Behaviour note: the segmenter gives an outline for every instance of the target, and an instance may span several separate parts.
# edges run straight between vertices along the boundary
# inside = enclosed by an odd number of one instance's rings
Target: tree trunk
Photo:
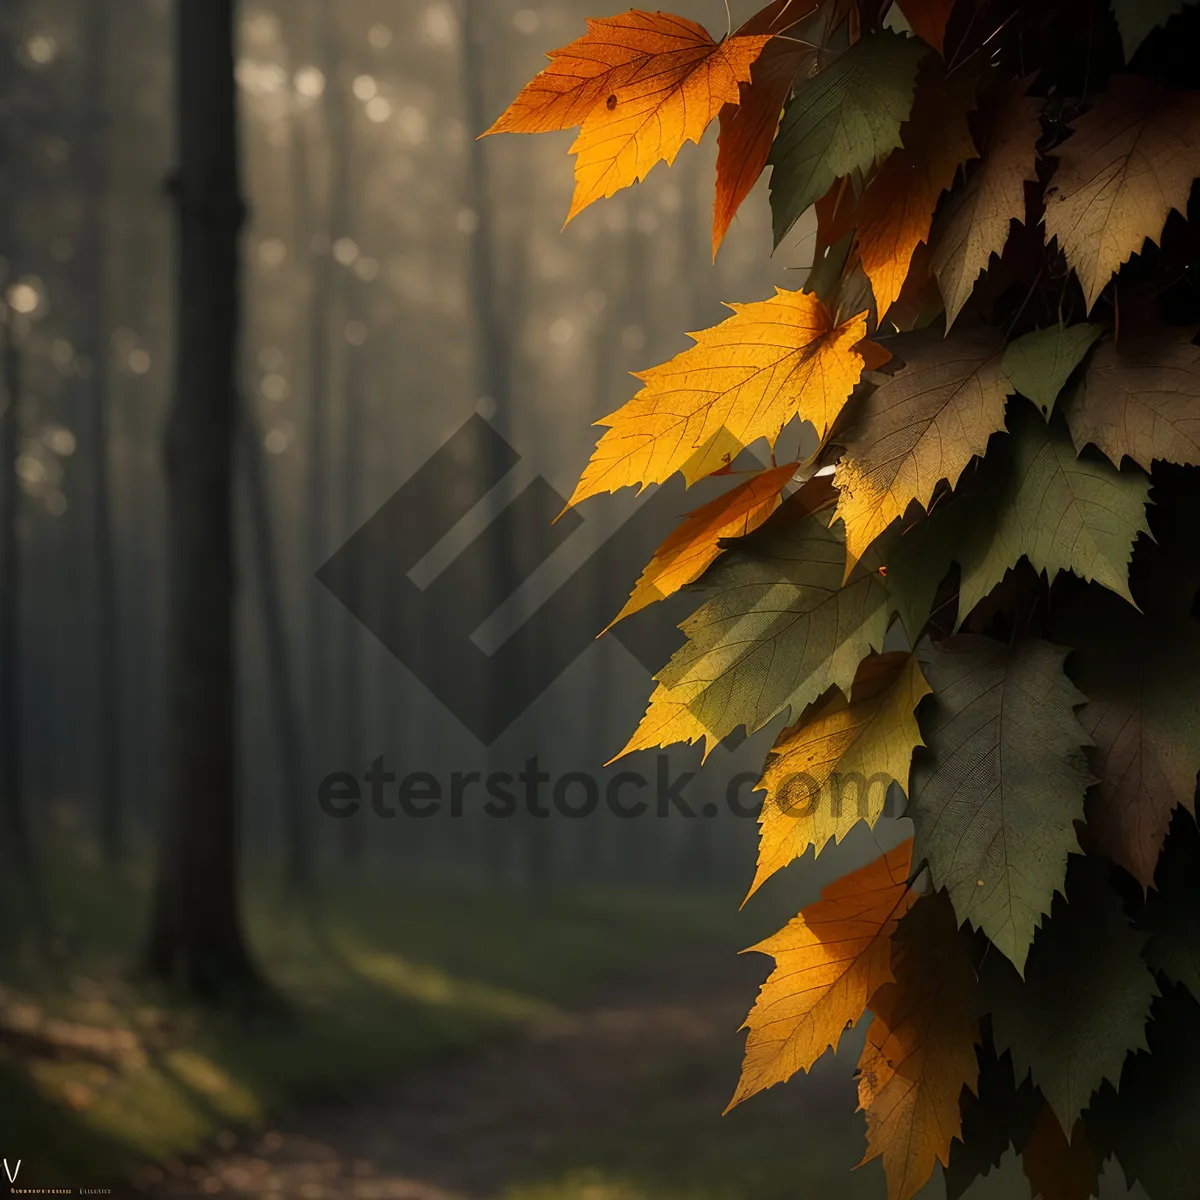
[[[20,492],[16,468],[20,439],[21,375],[15,315],[0,295],[0,481],[0,802],[5,807],[7,852],[0,861],[19,881],[30,917],[40,933],[46,933],[45,916],[23,788],[21,710],[21,665]]]
[[[166,433],[167,520],[166,791],[157,879],[145,963],[148,972],[208,1001],[247,1000],[263,987],[243,941],[239,905],[237,740],[235,706],[233,471],[238,404],[235,383],[239,313],[238,236],[244,217],[239,185],[234,67],[234,0],[177,0],[175,16],[179,166],[171,183],[178,214],[178,343],[174,400]]]
[[[89,404],[92,478],[91,483],[95,585],[92,620],[96,654],[95,716],[98,736],[97,790],[98,838],[103,858],[112,865],[120,861],[124,850],[123,831],[121,748],[121,701],[116,582],[108,456],[109,352],[107,341],[107,280],[106,261],[109,131],[108,88],[108,9],[101,3],[89,7],[88,32],[89,92],[92,108],[89,221],[86,250],[91,256],[88,281],[91,292],[85,351],[92,365]]]
[[[302,768],[304,749],[280,588],[277,557],[260,429],[250,412],[242,408],[242,439],[244,475],[259,607],[266,649],[270,705],[278,743],[285,852],[284,882],[286,895],[294,901],[303,900],[311,902],[313,877],[309,831],[305,819]]]
[[[0,259],[7,260],[7,277],[0,276],[0,563],[0,805],[3,809],[4,830],[0,853],[0,883],[11,882],[17,885],[3,897],[11,912],[22,909],[41,935],[48,933],[23,786],[21,711],[21,669],[20,492],[16,466],[19,453],[21,406],[21,369],[15,313],[7,306],[4,289],[16,275],[16,219],[13,180],[19,177],[18,137],[19,117],[13,105],[11,78],[22,6],[13,2],[0,16],[0,58],[9,74],[0,74],[0,170],[6,178],[0,180]],[[0,941],[7,941],[13,930],[2,929]]]
[[[342,399],[339,495],[342,528],[347,537],[357,529],[361,516],[362,429],[363,347],[350,345],[343,333],[351,321],[359,319],[358,291],[346,265],[333,265],[325,315],[326,324],[334,317],[340,333],[335,360]],[[322,42],[326,77],[325,108],[330,155],[329,172],[329,214],[331,239],[356,238],[352,213],[355,116],[348,95],[349,72],[345,69],[343,40],[338,22],[338,5],[326,2]],[[359,776],[366,768],[362,731],[362,687],[361,628],[356,621],[340,621],[338,689],[338,744],[344,768]],[[367,842],[365,819],[361,815],[339,822],[343,860],[352,867],[364,860]],[[361,577],[353,582],[356,593],[364,586]]]

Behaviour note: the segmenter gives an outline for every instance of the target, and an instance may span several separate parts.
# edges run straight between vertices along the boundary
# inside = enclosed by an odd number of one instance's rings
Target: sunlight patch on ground
[[[519,1021],[552,1017],[560,1011],[555,1006],[535,997],[457,977],[437,967],[416,963],[394,953],[360,947],[349,952],[349,964],[369,981],[387,989],[396,996],[429,1005],[454,1009],[496,1019]]]

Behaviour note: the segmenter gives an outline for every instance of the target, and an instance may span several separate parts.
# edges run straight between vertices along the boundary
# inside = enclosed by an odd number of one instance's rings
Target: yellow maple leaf
[[[777,961],[745,1022],[748,1034],[741,1078],[728,1108],[802,1070],[808,1070],[828,1048],[836,1049],[842,1033],[861,1018],[869,997],[891,978],[890,939],[897,923],[915,900],[908,886],[912,848],[911,839],[885,855],[823,889],[821,900],[807,907],[780,932],[749,949],[772,956]]]
[[[1080,280],[1089,312],[1114,273],[1149,240],[1157,240],[1172,208],[1185,213],[1194,178],[1200,175],[1200,93],[1166,91],[1149,77],[1116,76],[1089,112],[1073,123],[1074,134],[1055,150],[1059,166],[1046,192],[1045,227]]]
[[[902,146],[891,153],[867,188],[858,209],[858,253],[863,268],[871,282],[879,318],[883,318],[901,292],[917,246],[928,239],[939,196],[952,185],[959,166],[978,155],[966,118],[974,104],[975,80],[961,75],[948,79],[926,72],[918,84],[912,114],[901,130]]]
[[[722,551],[721,540],[744,536],[760,526],[779,505],[782,490],[800,466],[797,461],[759,472],[709,503],[689,513],[684,521],[660,546],[638,580],[629,599],[604,632],[624,618],[674,593],[698,579]],[[832,483],[826,478],[814,481],[832,501]]]
[[[859,1103],[866,1116],[868,1147],[863,1162],[882,1156],[890,1200],[911,1200],[932,1175],[936,1162],[948,1163],[951,1141],[961,1135],[960,1095],[965,1087],[974,1091],[978,1084],[976,995],[976,975],[961,943],[955,911],[943,892],[921,899],[892,941],[895,981],[884,984],[869,1002],[875,1015],[868,1029],[858,1068]]]
[[[689,485],[725,466],[750,443],[763,436],[773,445],[781,430],[796,416],[813,423],[823,437],[860,379],[865,359],[857,345],[866,336],[865,312],[839,325],[819,299],[809,294],[778,289],[775,297],[764,301],[729,305],[734,315],[713,328],[691,335],[697,343],[664,364],[636,375],[645,385],[630,402],[596,424],[607,427],[567,506],[571,507],[589,496],[630,486],[664,482],[679,470]]]
[[[882,813],[887,790],[894,780],[907,791],[913,749],[924,744],[913,712],[930,689],[914,656],[900,653],[870,655],[860,666],[849,701],[839,692],[812,713],[779,734],[757,788],[766,793],[759,816],[760,840],[757,871],[748,895],[752,894],[773,874],[814,847],[817,855],[830,840],[839,841],[862,819],[873,827]]]
[[[840,493],[835,516],[845,522],[847,552],[846,575],[874,540],[914,502],[927,507],[937,486],[945,479],[952,488],[973,457],[985,453],[990,435],[1003,428],[1008,386],[1001,370],[1003,343],[1000,331],[987,327],[942,337],[936,329],[898,339],[892,348],[907,364],[868,395],[846,442],[846,453],[837,466],[835,481]]]

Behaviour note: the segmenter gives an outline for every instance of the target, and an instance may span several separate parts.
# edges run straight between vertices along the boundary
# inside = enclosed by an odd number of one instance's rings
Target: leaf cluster
[[[524,89],[490,132],[578,127],[574,215],[720,125],[712,248],[765,170],[777,246],[815,208],[816,254],[805,287],[741,305],[672,361],[640,373],[641,390],[599,424],[605,429],[570,503],[624,487],[737,473],[740,452],[798,420],[812,424],[820,445],[810,460],[752,471],[686,521],[655,555],[618,620],[686,586],[702,595],[625,751],[722,739],[785,718],[761,777],[760,856],[751,891],[788,863],[880,818],[887,786],[904,791],[913,838],[830,888],[759,949],[776,963],[747,1019],[746,1061],[732,1104],[810,1067],[853,1023],[872,1013],[857,1074],[869,1158],[882,1158],[891,1200],[912,1198],[940,1163],[954,1197],[1016,1145],[1035,1196],[1087,1200],[1109,1155],[1155,1199],[1194,1194],[1200,1163],[1186,1121],[1200,1103],[1200,1064],[1188,1026],[1197,1017],[1200,841],[1193,817],[1200,752],[1200,642],[1194,609],[1200,582],[1200,293],[1197,289],[1200,153],[1200,10],[1176,0],[776,0],[721,41],[686,19],[637,11],[595,22]]]

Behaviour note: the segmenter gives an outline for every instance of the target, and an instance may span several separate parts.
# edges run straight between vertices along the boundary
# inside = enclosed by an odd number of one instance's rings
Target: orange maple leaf
[[[828,1048],[836,1049],[842,1033],[860,1019],[870,996],[892,978],[890,935],[915,898],[908,885],[912,848],[911,838],[884,856],[824,888],[820,900],[806,908],[781,931],[750,949],[774,956],[777,965],[761,989],[744,1027],[749,1030],[741,1078],[728,1108],[802,1070],[808,1070]]]
[[[795,416],[813,423],[823,437],[861,377],[864,361],[859,345],[866,333],[865,312],[838,325],[817,296],[778,289],[775,296],[762,302],[729,305],[735,314],[717,326],[693,335],[697,343],[666,363],[636,375],[645,385],[633,399],[597,424],[608,426],[568,504],[568,508],[593,495],[629,486],[663,482],[679,470],[689,485],[719,470],[754,440],[764,436],[771,444]]]
[[[858,209],[858,253],[875,295],[878,316],[881,321],[903,288],[917,246],[928,239],[940,193],[952,186],[959,166],[978,155],[966,118],[974,103],[975,81],[963,76],[950,80],[926,74],[918,86],[912,114],[901,130],[902,147],[892,152],[867,188]]]
[[[789,462],[757,473],[707,504],[690,512],[684,521],[659,547],[638,581],[629,599],[604,632],[625,617],[675,593],[700,577],[722,551],[721,540],[744,536],[760,526],[780,504],[782,490],[801,465],[797,462]],[[831,480],[824,478],[817,482],[824,485],[830,503],[834,496]]]
[[[975,997],[977,976],[963,948],[953,907],[943,892],[922,899],[892,941],[895,980],[882,986],[870,1001],[874,1014],[858,1065],[858,1099],[866,1117],[868,1146],[863,1162],[882,1156],[890,1200],[910,1200],[931,1176],[936,1162],[948,1163],[951,1141],[961,1135],[960,1097],[964,1088],[977,1089],[978,1064],[974,1048],[979,1036]]]
[[[739,104],[726,104],[720,111],[712,249],[714,258],[737,211],[766,166],[783,107],[797,74],[814,75],[824,64],[827,41],[848,18],[853,5],[844,0],[826,4],[817,30],[800,39],[773,37],[751,68],[750,83],[742,85]],[[778,34],[812,15],[822,6],[809,0],[776,0],[742,25],[737,35]]]
[[[513,132],[532,133],[581,126],[573,146],[577,187],[567,221],[596,200],[643,179],[659,160],[671,164],[686,140],[699,141],[708,125],[725,104],[739,102],[739,84],[749,81],[751,67],[772,35],[733,36],[718,43],[696,22],[669,14],[633,10],[612,18],[588,20],[588,34],[549,55],[552,63],[534,78],[486,133]]]

